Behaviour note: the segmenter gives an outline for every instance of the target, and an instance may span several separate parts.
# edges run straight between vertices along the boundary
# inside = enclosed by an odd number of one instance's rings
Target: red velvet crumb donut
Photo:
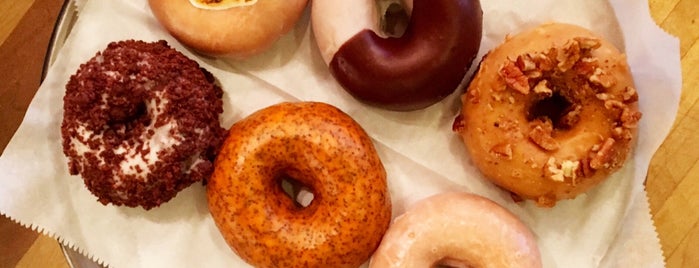
[[[207,179],[213,169],[212,163],[216,150],[225,136],[225,130],[220,127],[219,116],[222,111],[222,89],[214,84],[214,77],[195,62],[168,46],[165,41],[150,43],[131,40],[111,43],[108,47],[79,68],[66,85],[66,93],[64,97],[64,114],[61,130],[64,154],[69,158],[69,174],[82,176],[86,186],[103,204],[125,205],[131,207],[141,206],[146,209],[156,207],[172,198],[181,190],[195,182]]]

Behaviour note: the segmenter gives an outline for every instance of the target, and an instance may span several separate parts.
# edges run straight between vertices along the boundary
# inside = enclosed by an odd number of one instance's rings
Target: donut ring
[[[497,204],[485,198],[471,194],[454,192],[435,195],[419,201],[409,208],[406,212],[395,219],[386,233],[379,247],[371,259],[370,268],[427,267],[443,267],[437,265],[448,265],[448,267],[542,267],[540,253],[533,234],[516,216]]]
[[[169,200],[181,190],[195,182],[205,180],[213,170],[213,161],[216,149],[223,140],[226,131],[219,125],[219,116],[222,112],[222,89],[214,84],[213,76],[187,57],[169,47],[165,41],[150,43],[130,40],[111,43],[108,47],[80,67],[67,84],[64,99],[64,112],[61,130],[64,154],[69,158],[69,172],[73,175],[82,174],[86,187],[104,204],[124,205],[130,207],[141,206],[147,210]]]
[[[612,44],[584,28],[568,24],[552,23],[545,24],[507,39],[504,43],[485,56],[477,73],[462,98],[462,111],[453,128],[461,135],[474,162],[485,176],[498,185],[523,198],[535,200],[539,206],[551,207],[560,199],[571,199],[598,184],[623,165],[636,139],[636,128],[641,115],[638,109],[638,97],[625,57]]]
[[[199,52],[207,55],[234,58],[245,58],[265,51],[279,38],[293,28],[306,6],[308,0],[287,0],[281,1],[263,0],[259,1],[255,0],[236,1],[226,0],[221,1],[201,0],[148,0],[149,4],[153,13],[157,19],[177,40]],[[241,2],[240,4],[228,2]]]
[[[319,50],[330,71],[341,86],[357,99],[370,104],[393,110],[417,110],[433,104],[453,93],[464,77],[479,49],[482,32],[482,11],[478,0],[424,0],[404,1],[403,5],[411,15],[409,24],[403,35],[397,38],[383,38],[378,27],[380,17],[377,13],[374,1],[325,0],[312,2],[312,26]]]
[[[228,244],[238,256],[255,267],[357,267],[367,260],[376,248],[389,224],[391,216],[391,206],[385,171],[369,137],[355,121],[335,107],[321,103],[283,103],[263,109],[238,122],[232,126],[216,160],[214,172],[207,186],[209,209],[217,226]],[[301,206],[283,193],[280,182],[289,177],[309,188],[315,197],[306,208]]]

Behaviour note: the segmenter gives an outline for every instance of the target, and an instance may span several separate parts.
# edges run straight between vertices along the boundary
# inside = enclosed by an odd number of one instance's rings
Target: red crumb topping
[[[133,207],[140,206],[146,209],[156,207],[172,198],[181,190],[195,182],[206,180],[213,170],[213,159],[225,135],[225,130],[220,126],[219,116],[222,112],[222,89],[214,83],[214,77],[194,61],[168,46],[165,41],[151,43],[129,40],[109,44],[107,48],[82,65],[67,83],[64,99],[64,116],[61,128],[64,154],[69,158],[69,172],[74,175],[81,174],[86,186],[104,205],[108,203]],[[162,137],[153,143],[166,144],[167,148],[150,148],[148,139],[154,139],[158,128],[168,125],[169,133],[165,139],[175,139],[162,143]],[[124,161],[135,156],[148,160],[144,165],[123,165]],[[151,150],[158,150],[157,159],[148,159]],[[128,167],[128,172],[122,170],[124,166]]]

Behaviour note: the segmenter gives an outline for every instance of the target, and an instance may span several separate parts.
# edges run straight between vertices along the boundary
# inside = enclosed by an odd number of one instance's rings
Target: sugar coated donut
[[[355,121],[337,108],[324,103],[303,102],[299,103],[281,103],[261,110],[232,125],[215,163],[215,170],[207,186],[209,208],[215,222],[226,241],[236,254],[255,267],[357,267],[367,260],[376,248],[389,224],[391,216],[391,205],[384,168],[369,137]],[[281,182],[291,180],[307,188],[314,196],[305,208],[283,192]]]
[[[153,13],[159,22],[177,39],[184,44],[204,54],[215,56],[223,56],[233,58],[244,58],[261,52],[267,49],[279,38],[293,28],[306,6],[308,0],[163,0],[149,0],[149,4]]]
[[[111,203],[115,205],[138,206],[149,209],[169,200],[181,190],[195,182],[204,180],[211,174],[216,150],[224,138],[225,130],[219,126],[219,116],[222,111],[222,90],[214,84],[213,76],[182,54],[170,48],[165,41],[150,43],[130,40],[112,43],[105,49],[80,67],[67,84],[64,99],[64,114],[61,128],[63,151],[69,159],[69,172],[74,175],[81,174],[86,186],[104,204]]]
[[[321,54],[332,74],[342,87],[356,98],[367,103],[393,110],[414,110],[423,108],[435,103],[454,92],[464,77],[479,49],[482,32],[482,11],[478,0],[425,0],[403,1],[403,6],[410,14],[410,21],[401,37],[386,37],[379,27],[380,17],[377,13],[376,3],[372,0],[324,0],[312,2],[312,14],[311,20],[315,38]]]
[[[533,234],[517,217],[504,208],[485,198],[473,194],[452,192],[438,194],[419,201],[410,207],[406,212],[395,219],[389,228],[370,262],[370,268],[427,267],[528,267],[542,267],[540,253]]]
[[[624,55],[608,41],[584,28],[568,24],[548,23],[506,39],[504,43],[485,56],[477,73],[462,98],[463,108],[453,127],[461,136],[474,162],[485,176],[500,186],[523,198],[535,200],[540,206],[552,207],[557,200],[573,198],[601,182],[610,174],[621,167],[632,149],[636,135],[636,130],[641,114],[638,109],[638,96]]]

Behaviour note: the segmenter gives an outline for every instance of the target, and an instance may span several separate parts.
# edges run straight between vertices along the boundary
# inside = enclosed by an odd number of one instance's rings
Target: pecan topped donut
[[[106,49],[81,66],[67,83],[61,132],[63,139],[63,150],[69,161],[69,172],[74,175],[81,174],[86,186],[103,204],[111,203],[115,205],[138,206],[149,209],[169,200],[181,190],[195,182],[207,179],[213,169],[212,163],[217,148],[225,137],[225,130],[219,125],[219,116],[222,111],[222,90],[214,82],[213,76],[193,61],[168,46],[165,41],[150,43],[131,40],[111,43]]]
[[[638,97],[625,57],[610,43],[586,29],[568,24],[550,23],[512,37],[485,56],[477,73],[462,98],[463,110],[453,126],[463,139],[475,163],[484,175],[500,186],[523,198],[536,200],[540,206],[553,206],[557,200],[573,198],[601,182],[610,174],[621,167],[631,150],[636,136],[636,128],[642,114],[638,111]]]

